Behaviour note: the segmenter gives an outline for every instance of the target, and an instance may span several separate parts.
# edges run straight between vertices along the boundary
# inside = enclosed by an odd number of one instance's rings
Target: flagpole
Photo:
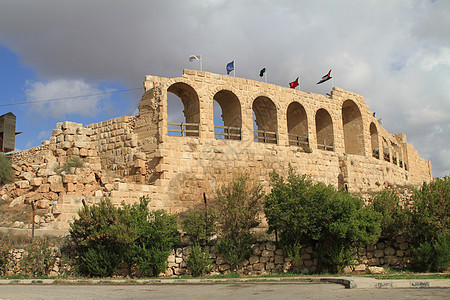
[[[236,77],[236,60],[234,60],[234,71],[233,69],[234,73],[234,77]]]
[[[202,56],[200,56],[200,68],[202,72]]]
[[[266,71],[264,75],[265,75],[265,83],[267,83],[267,68]]]

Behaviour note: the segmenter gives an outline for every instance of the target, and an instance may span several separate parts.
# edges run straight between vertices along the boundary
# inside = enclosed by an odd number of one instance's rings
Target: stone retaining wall
[[[247,276],[274,274],[278,274],[290,272],[308,274],[314,273],[318,271],[318,263],[317,259],[313,257],[313,247],[309,246],[304,247],[301,251],[301,261],[295,263],[289,258],[284,256],[283,250],[277,247],[275,243],[272,242],[256,243],[252,246],[253,252],[249,259],[241,263],[237,270],[232,270],[230,265],[225,262],[216,252],[213,246],[210,249],[210,258],[212,262],[210,275],[227,274],[231,272],[236,272],[242,275]],[[404,237],[398,237],[395,241],[381,242],[361,249],[361,254],[355,265],[349,266],[344,269],[345,273],[358,272],[363,272],[374,266],[387,266],[397,268],[403,268],[410,265],[411,261],[411,253],[409,249],[409,244]],[[173,249],[168,258],[168,268],[160,276],[170,277],[191,274],[187,267],[186,262],[192,250],[192,246],[185,246],[185,247]],[[21,269],[20,262],[26,254],[26,251],[22,249],[14,249],[10,251],[12,259],[7,267],[6,274],[10,275],[21,274]],[[57,248],[52,248],[56,256],[56,260],[49,276],[54,276],[68,274],[72,269],[61,259],[60,252]]]

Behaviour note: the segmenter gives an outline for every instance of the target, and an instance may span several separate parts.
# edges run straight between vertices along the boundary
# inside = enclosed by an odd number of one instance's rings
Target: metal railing
[[[276,132],[272,132],[263,130],[254,130],[254,141],[257,142],[266,143],[270,143],[277,144],[277,141],[278,137]]]
[[[373,149],[372,150],[372,156],[378,159],[379,159],[379,155],[380,157],[379,153],[379,149],[375,148]]]
[[[289,137],[289,145],[302,146],[304,145],[309,146],[309,138],[306,136],[298,135],[289,133],[288,135]]]
[[[177,134],[171,136],[182,136],[199,137],[200,135],[200,127],[198,123],[179,123],[167,122],[168,126],[168,134],[172,132]],[[181,128],[179,129],[170,129],[169,126],[176,127]]]
[[[330,145],[327,145],[326,140],[325,141],[324,139],[323,144],[319,144],[318,142],[317,147],[318,149],[330,151],[334,151],[334,141],[332,141]]]
[[[215,133],[216,138],[221,139],[241,140],[242,138],[242,134],[241,129],[240,127],[222,126],[214,126],[215,130],[214,135]]]

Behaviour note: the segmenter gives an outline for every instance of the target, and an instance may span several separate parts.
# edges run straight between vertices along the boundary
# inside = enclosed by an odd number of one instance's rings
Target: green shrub
[[[177,229],[177,221],[176,216],[168,215],[164,210],[158,210],[150,212],[148,208],[149,199],[145,197],[141,197],[139,203],[125,206],[122,211],[124,216],[126,216],[125,221],[126,227],[130,229],[129,242],[126,247],[125,258],[125,262],[129,265],[136,264],[140,272],[145,275],[156,276],[167,268],[167,259],[172,248],[179,243],[179,233]]]
[[[370,205],[374,211],[381,213],[381,234],[380,239],[387,240],[391,240],[397,236],[405,233],[406,224],[405,224],[407,215],[405,211],[400,204],[398,194],[394,191],[385,190],[375,194]]]
[[[206,246],[210,244],[210,238],[215,231],[215,227],[214,220],[215,220],[214,211],[211,209],[197,209],[188,211],[181,222],[182,228],[186,235],[188,235],[192,243],[201,246]]]
[[[261,211],[261,204],[264,194],[260,185],[250,185],[248,175],[240,175],[229,184],[221,187],[217,192],[217,199],[214,205],[216,224],[216,229],[218,237],[217,241],[219,254],[235,269],[240,262],[246,259],[251,255],[251,249],[250,247],[254,240],[251,230],[259,225],[259,214]]]
[[[417,189],[413,195],[413,203],[410,210],[409,217],[409,233],[412,239],[413,259],[418,269],[431,271],[444,270],[450,265],[449,251],[450,219],[450,177],[441,178],[437,178],[429,183],[424,183],[421,188]]]
[[[168,256],[174,245],[178,242],[179,234],[177,230],[176,217],[168,215],[162,210],[150,212],[148,208],[149,198],[141,197],[139,202],[132,205],[123,205],[123,209],[114,207],[108,199],[103,199],[99,204],[85,207],[79,212],[79,218],[71,224],[70,234],[78,254],[78,269],[81,274],[91,276],[111,276],[116,274],[119,266],[124,262],[130,269],[135,264],[142,274],[156,276],[165,269]]]
[[[5,155],[1,154],[0,155],[0,186],[1,186],[7,183],[13,182],[15,177],[12,169],[10,160]]]
[[[419,243],[417,247],[412,247],[412,252],[414,256],[415,267],[420,270],[424,271],[428,271],[445,270],[450,266],[450,234],[441,234],[435,239],[431,242],[427,241],[423,241]]]
[[[121,257],[126,243],[123,239],[123,232],[119,229],[123,228],[121,221],[119,210],[113,206],[109,199],[102,199],[99,204],[88,206],[84,206],[78,213],[79,218],[71,224],[70,233],[72,239],[75,244],[75,250],[78,255],[77,267],[80,274],[91,276],[111,276],[115,274],[121,261],[115,257]]]
[[[210,261],[208,247],[211,243],[210,238],[215,231],[214,216],[214,211],[211,209],[196,209],[188,211],[181,222],[182,228],[193,244],[192,250],[186,262],[187,266],[191,271],[194,276],[199,276],[210,271],[211,259]],[[202,247],[206,248],[203,252]]]
[[[307,175],[299,176],[291,166],[286,181],[274,171],[271,174],[272,192],[265,197],[264,209],[269,225],[269,232],[276,231],[280,238],[280,243],[286,254],[295,261],[299,261],[301,257],[300,249],[305,245],[313,245],[315,250],[314,255],[319,261],[321,267],[330,271],[339,271],[346,265],[353,261],[357,248],[366,244],[373,243],[378,239],[380,232],[380,227],[379,223],[380,215],[368,207],[364,207],[362,200],[352,196],[346,191],[337,191],[334,187],[319,183],[313,183]]]
[[[188,268],[192,272],[193,276],[200,276],[210,271],[210,266],[212,263],[211,259],[209,257],[209,252],[208,247],[205,247],[205,250],[203,251],[201,246],[197,245],[199,244],[194,244],[191,252],[186,263],[186,264]]]
[[[105,245],[99,244],[93,244],[92,247],[84,249],[80,254],[78,268],[79,273],[82,274],[97,277],[105,277],[110,276],[117,273],[117,270],[122,261],[121,253],[117,249],[112,246]]]

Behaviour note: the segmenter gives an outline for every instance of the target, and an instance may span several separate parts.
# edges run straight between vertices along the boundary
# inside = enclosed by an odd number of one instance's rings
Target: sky
[[[202,55],[203,70],[226,75],[226,63],[235,60],[236,76],[260,81],[259,72],[265,66],[269,83],[284,86],[299,77],[301,91],[325,94],[331,90],[330,81],[317,86],[317,81],[331,69],[335,86],[363,95],[369,109],[382,119],[382,126],[392,134],[403,133],[423,158],[431,160],[434,177],[450,176],[450,1],[444,0],[280,0],[274,1],[262,0],[45,0],[0,0],[0,115],[11,111],[17,118],[16,131],[24,132],[16,137],[16,150],[22,150],[37,146],[49,139],[58,122],[71,121],[86,125],[125,115],[135,115],[143,92],[142,82],[147,74],[165,77],[180,77],[184,69],[199,69],[199,62],[189,62],[188,56]]]

